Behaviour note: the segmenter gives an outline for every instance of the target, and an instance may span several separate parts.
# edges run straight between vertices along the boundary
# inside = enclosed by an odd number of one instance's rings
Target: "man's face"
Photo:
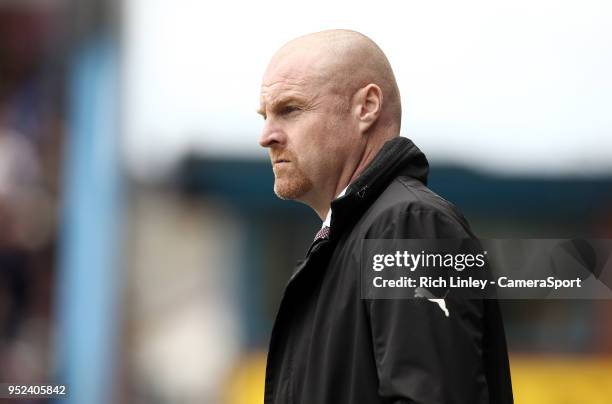
[[[315,193],[323,194],[333,192],[346,155],[350,152],[350,137],[354,132],[354,127],[351,122],[347,101],[331,91],[326,83],[311,74],[299,63],[288,63],[278,62],[272,63],[265,75],[261,89],[261,104],[259,112],[266,119],[259,143],[263,147],[268,147],[275,177],[274,191],[281,198],[286,199],[309,200]]]

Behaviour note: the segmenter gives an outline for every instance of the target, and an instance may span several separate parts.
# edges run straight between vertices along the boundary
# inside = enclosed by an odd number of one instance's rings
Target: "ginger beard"
[[[293,200],[298,199],[311,190],[313,186],[312,182],[298,166],[294,158],[290,161],[273,164],[273,170],[275,178],[274,191],[279,198],[287,200]]]

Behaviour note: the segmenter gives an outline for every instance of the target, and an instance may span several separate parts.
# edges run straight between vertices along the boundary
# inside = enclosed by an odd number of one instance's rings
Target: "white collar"
[[[322,227],[320,228],[324,228],[326,226],[330,227],[331,223],[332,210],[330,205],[330,208],[327,213],[326,217],[322,224]],[[334,200],[339,198],[343,196],[348,188],[348,186],[341,191],[341,192]]]

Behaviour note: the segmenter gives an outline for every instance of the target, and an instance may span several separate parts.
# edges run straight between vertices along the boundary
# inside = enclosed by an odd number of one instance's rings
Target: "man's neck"
[[[331,226],[331,217],[332,213],[331,210],[331,206],[330,206],[323,221],[322,228],[326,226]],[[334,200],[339,198],[343,196],[348,188],[348,184],[334,199]]]
[[[317,213],[321,220],[324,221],[328,217],[331,207],[331,202],[337,198],[346,191],[347,188],[350,183],[348,183],[341,189],[336,191],[333,198],[330,200],[324,205],[319,209],[313,208]]]
[[[331,208],[331,202],[336,199],[345,192],[349,185],[354,182],[371,162],[379,151],[381,147],[371,147],[365,149],[364,152],[356,165],[353,167],[356,167],[340,177],[340,180],[336,186],[333,198],[326,204],[322,207],[321,211],[315,209],[322,221],[329,216],[329,212]]]
[[[309,204],[317,213],[321,220],[325,220],[331,207],[331,202],[338,197],[338,195],[359,177],[372,161],[381,149],[384,143],[393,137],[379,137],[377,141],[366,145],[361,155],[357,158],[355,163],[347,166],[344,172],[340,176],[331,199],[324,200],[320,205],[316,206]]]

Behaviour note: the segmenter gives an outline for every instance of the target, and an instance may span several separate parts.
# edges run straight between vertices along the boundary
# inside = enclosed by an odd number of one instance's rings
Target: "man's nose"
[[[260,146],[265,147],[271,147],[275,145],[279,145],[283,143],[284,136],[282,130],[273,123],[271,119],[267,119],[265,124],[260,137],[259,142]]]

